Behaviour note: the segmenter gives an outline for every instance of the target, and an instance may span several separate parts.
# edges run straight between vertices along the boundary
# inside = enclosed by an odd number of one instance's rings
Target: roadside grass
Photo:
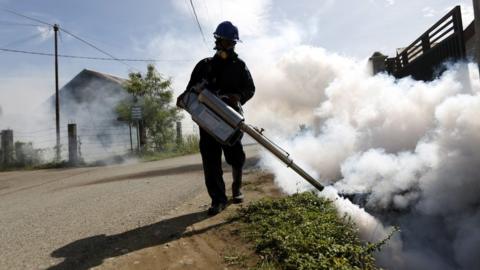
[[[40,164],[32,165],[14,165],[6,167],[0,166],[0,172],[16,171],[23,170],[34,170],[49,169],[53,169],[66,168],[73,167],[66,161],[62,161],[58,162],[52,162]]]
[[[237,252],[232,252],[230,251],[223,256],[223,259],[226,265],[229,266],[238,266],[244,268],[248,267],[246,262],[248,258],[249,257],[245,254],[244,254]]]
[[[122,164],[126,159],[137,158],[145,162],[161,160],[175,157],[197,153],[199,152],[199,135],[188,135],[183,138],[182,143],[174,143],[167,145],[163,151],[146,151],[139,153],[130,153],[123,155],[110,156],[104,159],[91,162],[85,162],[80,160],[77,164],[73,165],[66,160],[58,161],[53,161],[42,163],[29,165],[19,164],[13,164],[9,166],[0,165],[0,172],[24,170],[58,169],[67,168],[80,167],[103,166],[113,164]]]
[[[196,135],[188,135],[184,137],[183,142],[176,144],[168,145],[164,151],[158,152],[145,152],[141,154],[141,160],[147,162],[151,161],[155,161],[170,158],[180,156],[197,153],[199,152],[199,137]]]
[[[364,243],[359,239],[357,230],[354,223],[346,216],[340,219],[332,202],[318,197],[311,192],[307,192],[281,198],[266,198],[238,210],[231,220],[240,221],[242,235],[254,246],[255,252],[262,258],[256,266],[256,270],[277,269],[301,269],[305,270],[332,269],[379,269],[375,264],[373,253],[381,249],[381,247],[391,236],[378,243]]]

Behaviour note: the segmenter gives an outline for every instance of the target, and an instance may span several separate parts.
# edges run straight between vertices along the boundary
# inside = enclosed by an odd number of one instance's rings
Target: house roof
[[[60,91],[68,88],[78,84],[84,82],[85,79],[94,79],[92,78],[105,80],[106,82],[110,82],[115,83],[120,85],[124,83],[127,79],[120,78],[109,74],[103,73],[100,72],[87,69],[84,69],[79,73],[71,80],[60,89]]]
[[[62,102],[62,107],[68,103],[73,102],[78,104],[87,102],[91,102],[96,99],[102,99],[120,95],[125,96],[127,95],[126,91],[123,91],[123,84],[127,81],[125,79],[108,74],[88,69],[84,69],[62,87],[59,91],[59,95]],[[55,106],[55,94],[54,94],[48,98],[46,102],[49,106]]]
[[[83,70],[83,71],[78,74],[85,73],[91,74],[95,76],[102,77],[108,80],[111,80],[120,84],[122,84],[127,80],[125,79],[108,74],[99,72],[97,71],[86,69]]]
[[[117,94],[123,90],[123,84],[126,80],[115,76],[91,70],[84,69],[60,89],[59,94],[70,99],[73,98],[77,102],[87,102],[94,98],[102,97],[106,97]]]

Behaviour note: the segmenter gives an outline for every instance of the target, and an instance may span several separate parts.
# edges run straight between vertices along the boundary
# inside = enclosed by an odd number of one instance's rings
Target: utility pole
[[[476,55],[475,55],[479,71],[480,74],[480,1],[478,0],[473,0],[474,16],[475,37],[475,43],[476,41],[475,47],[475,51]]]
[[[60,128],[60,123],[59,102],[59,88],[58,67],[58,36],[57,38],[59,28],[58,24],[54,24],[53,29],[54,29],[55,57],[55,100],[56,122],[56,162],[60,161]]]
[[[133,147],[132,132],[132,125],[130,121],[129,124],[129,131],[130,139],[131,153],[133,153]]]
[[[77,165],[79,160],[78,157],[78,147],[77,132],[77,128],[76,124],[71,123],[73,124],[68,124],[68,143],[69,163],[72,165]]]

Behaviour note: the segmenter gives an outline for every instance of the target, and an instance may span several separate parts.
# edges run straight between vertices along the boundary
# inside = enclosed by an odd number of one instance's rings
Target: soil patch
[[[245,203],[237,205],[230,204],[227,209],[215,217],[208,217],[205,211],[208,207],[209,199],[207,194],[203,193],[196,198],[175,210],[166,220],[184,218],[183,223],[161,229],[157,225],[155,230],[142,230],[141,233],[132,238],[123,238],[122,243],[127,244],[122,246],[120,252],[109,254],[102,259],[103,263],[92,269],[223,269],[245,269],[255,266],[259,259],[251,247],[240,235],[238,225],[229,221],[231,217],[238,208],[267,196],[276,197],[283,195],[273,184],[273,178],[271,174],[256,170],[251,170],[245,173],[244,187]],[[143,239],[143,244],[135,246],[134,240]],[[164,240],[148,241],[149,238]],[[127,245],[132,241],[132,247]]]

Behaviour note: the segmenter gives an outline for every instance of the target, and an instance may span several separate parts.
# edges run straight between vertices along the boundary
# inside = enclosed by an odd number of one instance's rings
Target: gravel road
[[[51,256],[54,251],[80,239],[102,235],[117,234],[157,222],[184,202],[202,192],[206,192],[203,181],[201,159],[199,155],[190,155],[155,162],[135,163],[103,167],[8,172],[0,173],[0,269],[45,269],[59,264],[64,259]],[[256,161],[257,146],[250,146],[246,148],[248,161],[252,164]]]

